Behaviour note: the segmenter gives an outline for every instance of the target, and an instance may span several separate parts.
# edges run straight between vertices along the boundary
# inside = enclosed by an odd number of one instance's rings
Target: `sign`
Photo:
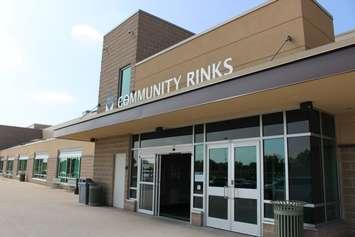
[[[225,59],[201,68],[176,76],[152,85],[146,87],[130,93],[130,94],[123,95],[118,98],[118,108],[122,108],[132,104],[138,103],[153,99],[170,93],[178,90],[184,87],[189,87],[197,85],[205,81],[215,80],[216,79],[233,73],[234,69],[232,63],[232,58],[230,57]],[[186,82],[185,86],[182,85],[182,81]]]

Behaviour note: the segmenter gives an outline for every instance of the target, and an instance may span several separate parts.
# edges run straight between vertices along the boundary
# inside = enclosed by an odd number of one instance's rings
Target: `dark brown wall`
[[[106,98],[110,95],[114,97],[114,101],[117,101],[118,89],[118,78],[119,70],[129,64],[135,65],[137,42],[138,13],[136,13],[110,32],[104,36],[103,50],[102,54],[101,71],[100,79],[99,98],[99,105],[98,112],[102,112],[105,111],[105,102]],[[132,72],[132,76],[135,74]]]
[[[138,44],[136,60],[138,62],[173,45],[192,36],[193,33],[173,24],[155,16],[143,11],[139,11],[138,39]]]
[[[42,138],[42,130],[38,129],[26,128],[19,127],[7,126],[0,125],[0,150],[10,147],[28,142],[35,139],[39,139]]]
[[[118,84],[119,70],[129,64],[133,66],[137,62],[158,52],[192,35],[193,34],[183,29],[143,11],[139,10],[138,12],[130,17],[110,32],[104,36],[99,93],[99,107],[98,112],[104,112],[105,110],[106,98],[111,95],[113,98],[116,106],[117,106]],[[135,68],[132,66],[132,79],[131,88],[134,89],[134,82]]]

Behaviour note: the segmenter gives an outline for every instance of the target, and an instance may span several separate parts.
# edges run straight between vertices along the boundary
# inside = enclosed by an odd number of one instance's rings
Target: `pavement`
[[[135,237],[137,236],[144,237],[240,237],[245,236],[234,233],[205,227],[197,227],[184,222],[158,217],[154,217],[109,207],[90,207],[78,203],[78,196],[61,189],[53,189],[46,186],[30,183],[21,183],[18,181],[0,177],[0,237],[90,237]]]

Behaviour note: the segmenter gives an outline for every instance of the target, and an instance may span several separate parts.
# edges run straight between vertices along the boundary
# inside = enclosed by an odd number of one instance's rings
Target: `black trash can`
[[[88,188],[89,197],[88,204],[90,206],[102,206],[103,204],[103,193],[102,186],[98,185],[100,184],[93,183],[89,183]]]
[[[89,189],[88,187],[91,182],[92,184],[92,180],[90,179],[80,179],[79,184],[79,203],[82,203],[87,205],[89,201]]]
[[[25,182],[26,177],[25,173],[20,173],[19,176],[19,181],[21,182]]]

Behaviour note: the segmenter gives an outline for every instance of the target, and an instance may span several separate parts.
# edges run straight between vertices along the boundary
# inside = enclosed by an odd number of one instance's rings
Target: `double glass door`
[[[260,236],[260,166],[259,141],[249,141],[234,143],[209,145],[207,153],[208,159],[207,167],[208,165],[207,210],[207,225],[213,227],[247,234],[251,235]]]

